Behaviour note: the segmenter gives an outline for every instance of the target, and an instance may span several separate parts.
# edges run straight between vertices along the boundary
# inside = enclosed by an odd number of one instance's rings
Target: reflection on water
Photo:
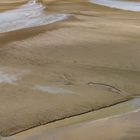
[[[4,12],[0,13],[0,33],[2,33],[16,30],[26,28],[38,26],[43,25],[49,24],[54,22],[62,20],[68,17],[70,15],[66,14],[58,14],[46,15],[43,10],[44,10],[44,6],[40,3],[36,3],[36,2],[37,1],[33,0],[31,1],[30,1],[26,4],[19,7],[17,9],[11,10]]]
[[[101,5],[109,7],[114,8],[125,10],[132,11],[140,11],[140,2],[134,2],[128,1],[114,0],[90,0],[90,2]]]

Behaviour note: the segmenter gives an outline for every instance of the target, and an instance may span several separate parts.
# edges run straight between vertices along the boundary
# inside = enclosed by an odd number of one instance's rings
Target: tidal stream
[[[45,13],[44,9],[45,7],[40,3],[36,2],[36,0],[32,0],[27,3],[23,5],[16,8],[17,9],[10,10],[3,12],[0,13],[0,33],[3,33],[26,28],[39,26],[44,25],[45,25],[59,21],[66,19],[69,15],[70,14],[59,13],[49,14],[49,15]]]

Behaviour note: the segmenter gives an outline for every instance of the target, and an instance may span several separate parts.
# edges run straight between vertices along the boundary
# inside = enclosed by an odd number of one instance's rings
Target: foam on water
[[[90,0],[91,3],[93,3],[105,6],[113,8],[122,9],[122,10],[135,11],[139,12],[140,10],[140,2],[134,2],[128,1],[114,0]]]
[[[17,9],[11,10],[4,12],[0,13],[0,33],[2,33],[16,30],[21,29],[32,27],[41,26],[39,25],[44,25],[56,22],[56,21],[60,21],[66,19],[69,15],[70,14],[56,13],[58,14],[46,15],[44,12],[44,8],[45,8],[41,3],[37,3],[36,0],[31,0],[26,4],[19,7]]]

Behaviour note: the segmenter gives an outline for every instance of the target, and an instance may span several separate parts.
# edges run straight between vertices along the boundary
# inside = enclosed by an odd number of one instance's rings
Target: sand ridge
[[[139,95],[140,87],[140,66],[139,62],[140,56],[140,51],[139,47],[140,43],[139,39],[140,33],[139,27],[140,23],[139,21],[140,13],[131,12],[113,9],[102,6],[91,4],[84,0],[71,0],[69,1],[61,0],[46,4],[46,14],[63,13],[74,14],[69,19],[52,24],[5,33],[0,34],[0,67],[2,72],[11,73],[22,73],[17,76],[17,80],[13,83],[0,83],[0,135],[7,136],[17,133],[30,128],[45,124],[50,122],[86,112],[98,109],[118,103],[129,99],[135,95]],[[42,91],[35,88],[36,86],[47,87],[54,87],[53,92],[56,89],[61,89],[61,91],[69,91],[74,94],[67,93],[53,94],[48,90]]]

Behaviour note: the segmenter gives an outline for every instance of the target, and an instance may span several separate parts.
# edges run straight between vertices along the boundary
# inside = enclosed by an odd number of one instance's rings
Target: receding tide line
[[[100,5],[106,6],[112,8],[120,9],[130,11],[140,12],[140,2],[125,1],[121,0],[88,0],[92,3],[94,3]]]
[[[44,25],[50,24],[55,22],[63,20],[69,17],[70,15],[71,14],[59,13],[48,15],[44,13],[44,8],[45,8],[41,3],[37,3],[36,0],[32,0],[27,3],[15,9],[0,13],[0,33],[3,33],[12,31],[26,28],[39,26]]]

